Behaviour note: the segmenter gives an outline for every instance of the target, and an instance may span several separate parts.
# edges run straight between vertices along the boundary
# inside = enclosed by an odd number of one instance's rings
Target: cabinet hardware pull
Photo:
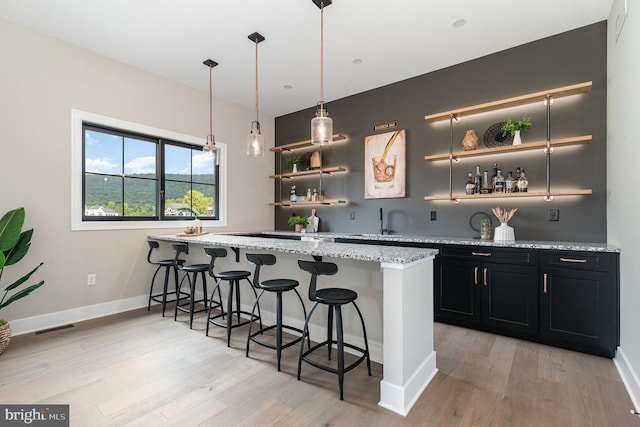
[[[491,255],[491,253],[475,252],[472,251],[472,255],[477,256],[481,256],[490,257]]]
[[[547,273],[544,273],[543,276],[543,291],[546,295],[547,291]]]
[[[585,259],[579,259],[565,258],[561,257],[560,260],[560,261],[564,262],[577,263],[585,263],[588,261]]]
[[[483,271],[483,274],[484,286],[487,286],[487,268],[485,267]]]
[[[478,267],[476,267],[478,266],[474,267],[474,284],[477,285],[478,285]]]

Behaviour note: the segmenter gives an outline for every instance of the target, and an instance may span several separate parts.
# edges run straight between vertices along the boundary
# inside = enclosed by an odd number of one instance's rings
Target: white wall
[[[638,82],[640,78],[640,6],[637,2],[629,0],[629,12],[619,37],[616,42],[616,23],[617,15],[623,7],[624,0],[615,0],[608,21],[608,57],[607,166],[608,199],[607,203],[608,243],[618,246],[621,250],[621,344],[616,359],[630,391],[637,409],[640,404],[640,384],[637,376],[640,372],[640,267],[640,244],[640,198],[635,190],[638,181],[637,174],[640,164],[640,143],[636,124],[640,113],[640,86]]]
[[[6,269],[0,285],[1,289],[42,261],[45,265],[35,274],[35,280],[45,279],[47,284],[30,296],[1,311],[0,316],[11,321],[39,315],[143,296],[147,293],[150,270],[146,262],[146,234],[158,234],[160,230],[92,231],[70,231],[71,153],[70,132],[71,108],[202,138],[209,132],[208,94],[79,48],[0,19],[0,215],[22,205],[26,210],[25,227],[35,228],[30,252],[22,262]],[[214,99],[214,131],[217,140],[228,144],[228,226],[218,231],[273,229],[273,209],[268,205],[273,193],[273,182],[268,177],[273,171],[273,155],[269,150],[264,158],[245,157],[245,141],[254,112],[220,99]],[[273,145],[274,119],[266,116],[260,120],[269,147]],[[88,273],[97,273],[97,285],[92,287],[86,285]],[[202,79],[208,79],[208,71],[203,64]],[[246,90],[253,90],[250,81]]]

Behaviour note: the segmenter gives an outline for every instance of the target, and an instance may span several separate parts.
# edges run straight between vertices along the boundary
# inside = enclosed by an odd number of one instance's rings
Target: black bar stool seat
[[[212,314],[212,307],[210,303],[207,316],[206,335],[209,336],[209,328],[211,324],[226,328],[227,332],[227,345],[230,346],[230,341],[232,329],[249,324],[249,319],[241,320],[241,315],[251,316],[251,313],[241,310],[240,285],[241,282],[246,280],[250,285],[257,301],[257,293],[250,279],[251,272],[244,270],[231,270],[214,273],[217,281],[211,295],[211,300],[213,300],[215,291],[220,292],[220,286],[224,283],[228,283],[227,307],[227,311],[221,310],[221,313],[216,314]],[[221,248],[217,248],[220,252],[215,257],[226,256],[226,249]],[[258,308],[258,318],[262,327],[260,316],[259,307]],[[221,317],[225,322],[217,321]],[[235,300],[235,309],[232,307]],[[212,258],[215,256],[210,254]],[[224,250],[224,255],[221,254]]]
[[[271,254],[246,254],[247,260],[256,265],[253,278],[253,283],[255,287],[261,290],[257,298],[251,313],[249,329],[246,348],[246,356],[249,357],[249,348],[252,341],[262,346],[276,350],[277,364],[277,370],[280,371],[281,367],[281,351],[303,340],[302,330],[289,325],[283,324],[283,311],[282,296],[283,292],[294,291],[298,298],[302,307],[304,318],[306,318],[306,309],[303,301],[296,288],[299,286],[299,282],[293,279],[279,278],[260,281],[260,274],[262,265],[274,265],[276,262],[276,257]],[[258,305],[260,299],[265,292],[271,292],[276,294],[276,323],[269,326],[261,326],[258,331],[252,332],[255,309]],[[276,330],[275,345],[257,337],[259,336],[272,329]],[[283,343],[283,338],[282,333],[284,329],[296,332],[296,337],[287,343]]]
[[[301,380],[301,369],[303,361],[322,370],[333,373],[338,375],[340,394],[340,400],[343,400],[343,388],[344,374],[353,369],[365,360],[367,361],[368,373],[371,377],[370,357],[365,324],[360,310],[355,302],[358,295],[354,290],[339,288],[316,289],[317,279],[319,275],[335,275],[338,271],[338,266],[334,263],[327,262],[298,260],[298,264],[301,270],[311,273],[309,289],[309,297],[314,303],[305,321],[303,332],[303,337],[308,336],[308,324],[315,310],[319,304],[328,305],[327,339],[313,346],[305,351],[303,340],[300,350],[298,365],[298,380]],[[346,304],[353,304],[361,321],[365,348],[344,342],[342,315],[342,307]],[[310,357],[315,351],[326,347],[328,352],[328,359],[331,360],[332,345],[336,344],[338,354],[337,368],[320,362]],[[344,347],[348,347],[360,353],[360,357],[349,365],[345,367],[344,356]],[[333,339],[333,318],[335,312],[336,339]]]
[[[159,247],[158,241],[148,240],[149,250],[147,260],[150,264],[158,266],[157,267],[152,277],[150,288],[148,302],[148,311],[150,310],[152,301],[162,304],[162,316],[164,317],[167,303],[179,301],[188,297],[188,294],[179,294],[177,290],[179,286],[178,277],[178,268],[184,264],[187,260],[179,258],[180,254],[176,252],[173,259],[152,260],[152,252]],[[162,291],[154,293],[154,286],[156,277],[162,268],[164,268],[164,281]],[[173,269],[174,275],[174,291],[172,292],[168,289],[169,285],[169,277]]]

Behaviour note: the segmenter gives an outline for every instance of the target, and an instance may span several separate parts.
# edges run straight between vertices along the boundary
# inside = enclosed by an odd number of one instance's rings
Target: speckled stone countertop
[[[395,235],[336,233],[325,232],[313,233],[296,233],[288,231],[264,231],[263,234],[268,235],[279,235],[283,237],[301,236],[310,237],[314,236],[320,239],[340,239],[371,240],[381,242],[407,242],[438,245],[440,244],[455,245],[466,245],[496,247],[553,250],[561,250],[595,252],[606,252],[619,253],[620,249],[614,246],[603,243],[575,242],[545,241],[533,241],[517,240],[512,243],[499,243],[491,240],[487,241],[478,239],[422,236],[414,235]],[[255,235],[260,233],[250,233]]]
[[[359,260],[395,264],[406,264],[434,257],[439,251],[435,249],[343,243],[335,243],[327,236],[327,241],[322,241],[323,238],[318,235],[315,240],[307,241],[268,237],[255,237],[243,235],[239,233],[209,233],[197,236],[175,235],[149,235],[148,238],[152,240],[183,242],[206,245],[214,245],[250,249],[269,250],[278,252]],[[312,237],[311,234],[304,237]]]

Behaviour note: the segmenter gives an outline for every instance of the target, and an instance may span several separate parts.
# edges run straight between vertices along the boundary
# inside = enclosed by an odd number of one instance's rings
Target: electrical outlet
[[[431,211],[430,214],[430,220],[433,221],[437,220],[437,215],[436,211]]]
[[[96,285],[96,279],[97,281],[96,274],[89,274],[87,277],[87,285],[90,286]]]
[[[350,211],[349,214],[349,219],[351,220],[355,220],[356,216],[356,215],[355,211]]]
[[[549,221],[559,221],[559,210],[557,209],[550,209],[549,212]]]

